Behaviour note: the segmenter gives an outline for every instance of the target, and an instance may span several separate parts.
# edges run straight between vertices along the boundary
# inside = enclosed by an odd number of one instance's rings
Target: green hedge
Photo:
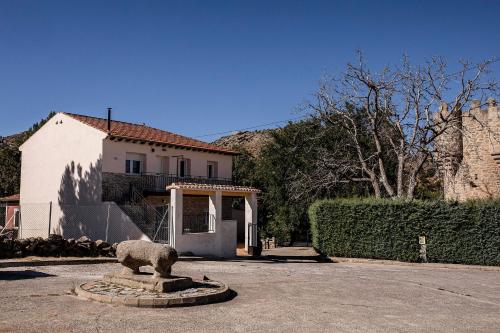
[[[427,246],[427,261],[432,262],[490,265],[500,265],[500,201],[477,201],[460,204],[440,201],[405,201],[362,199],[317,200],[309,209],[309,216],[314,246],[318,252],[330,256],[387,259],[414,262],[420,261],[419,254],[420,246],[418,240],[419,236],[426,236]]]

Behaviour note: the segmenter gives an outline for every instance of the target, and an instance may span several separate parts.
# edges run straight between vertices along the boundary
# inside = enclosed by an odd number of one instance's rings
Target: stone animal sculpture
[[[154,270],[153,278],[160,277],[169,277],[171,274],[171,266],[177,261],[178,257],[177,251],[174,248],[164,244],[160,244],[142,240],[130,240],[119,243],[116,250],[116,254],[118,261],[124,266],[123,273],[126,274],[139,274],[139,267],[149,265],[153,266]]]

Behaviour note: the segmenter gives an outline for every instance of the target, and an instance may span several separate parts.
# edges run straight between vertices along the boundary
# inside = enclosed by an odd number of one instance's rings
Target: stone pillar
[[[255,244],[257,240],[252,238],[256,237],[255,236],[256,232],[254,229],[253,236],[249,232],[249,226],[253,224],[256,229],[257,223],[257,198],[256,193],[249,193],[245,195],[245,249],[248,253],[249,246]]]
[[[183,226],[183,189],[171,189],[170,198],[170,210],[169,227],[169,240],[170,246],[174,247],[180,251],[182,246],[183,245],[178,242],[182,236]]]

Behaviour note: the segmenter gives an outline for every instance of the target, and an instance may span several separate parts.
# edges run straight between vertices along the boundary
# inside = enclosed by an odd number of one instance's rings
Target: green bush
[[[432,262],[490,265],[500,265],[500,201],[476,201],[460,204],[441,201],[405,201],[366,199],[319,200],[308,208],[314,248],[322,254],[332,256],[386,259],[415,262],[420,261],[419,236],[426,236],[427,246],[427,261]]]

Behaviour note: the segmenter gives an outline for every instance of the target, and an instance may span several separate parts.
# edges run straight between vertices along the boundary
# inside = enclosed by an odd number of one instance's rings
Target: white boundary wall
[[[237,244],[237,220],[223,220],[219,227],[220,230],[216,230],[216,232],[196,233],[188,233],[182,234],[176,238],[175,248],[180,253],[185,253],[189,252],[199,256],[213,256],[225,258],[232,258],[236,256]]]

